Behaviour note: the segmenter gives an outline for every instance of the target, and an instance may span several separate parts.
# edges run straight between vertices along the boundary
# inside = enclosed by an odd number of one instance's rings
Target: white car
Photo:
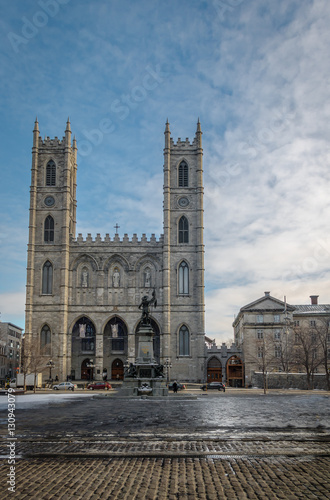
[[[62,382],[58,384],[53,386],[53,389],[56,390],[68,390],[75,391],[73,390],[77,389],[77,385],[70,382]]]

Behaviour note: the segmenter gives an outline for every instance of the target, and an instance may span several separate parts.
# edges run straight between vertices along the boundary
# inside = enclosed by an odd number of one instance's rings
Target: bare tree
[[[295,349],[292,334],[288,327],[282,332],[280,332],[279,338],[275,337],[274,340],[275,356],[278,364],[281,368],[287,375],[287,382],[288,380],[288,374],[291,372],[295,365],[295,361],[294,357]]]
[[[28,348],[26,345],[26,338],[24,335],[22,341],[21,359],[21,363],[20,370],[23,375],[24,384],[24,392],[26,389],[26,377],[28,373],[28,364],[29,360],[28,355]]]
[[[311,325],[309,321],[306,320],[301,326],[297,326],[293,328],[294,340],[294,358],[297,368],[303,367],[306,373],[307,383],[307,388],[311,389],[313,384],[312,384],[315,371],[322,362],[322,358],[320,354],[320,343],[316,328],[316,321]]]
[[[269,372],[274,365],[275,355],[275,349],[274,340],[272,334],[262,330],[258,330],[257,333],[257,338],[253,341],[249,342],[249,346],[245,352],[245,362],[256,364],[258,364],[260,372],[262,373],[263,381],[263,386],[264,394],[266,394],[268,389],[267,377]]]
[[[330,326],[330,317],[326,317],[318,321],[314,327],[316,335],[317,335],[319,351],[320,351],[321,363],[325,367],[326,386],[328,391],[330,391],[330,334],[329,330]]]
[[[45,358],[44,354],[40,349],[39,345],[34,345],[33,338],[29,337],[25,337],[23,350],[22,357],[22,369],[24,376],[24,390],[26,390],[26,375],[31,373],[34,374],[34,393],[36,392],[37,378],[38,373],[44,369],[45,369]]]

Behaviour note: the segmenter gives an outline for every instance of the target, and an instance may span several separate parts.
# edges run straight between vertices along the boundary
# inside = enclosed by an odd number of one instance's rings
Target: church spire
[[[71,128],[70,121],[69,117],[68,117],[66,125],[66,133],[67,131],[71,132]]]
[[[66,145],[69,146],[71,145],[71,131],[70,120],[68,116],[68,120],[67,120],[65,133]]]
[[[39,127],[37,115],[35,120],[34,127],[34,132],[37,131],[39,132]]]
[[[196,137],[197,143],[200,149],[202,146],[202,134],[200,121],[198,116],[197,128],[196,133]]]
[[[167,119],[165,129],[165,133],[164,131],[165,137],[165,148],[169,148],[170,146],[170,137],[171,133],[170,132],[170,128],[168,118]]]
[[[33,137],[33,146],[36,147],[37,147],[39,138],[39,126],[37,116],[34,124]]]

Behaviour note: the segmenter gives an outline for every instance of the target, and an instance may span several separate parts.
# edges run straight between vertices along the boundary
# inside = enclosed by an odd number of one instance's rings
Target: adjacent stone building
[[[330,365],[330,335],[329,331],[330,313],[330,304],[318,304],[318,296],[311,296],[311,305],[292,305],[271,296],[269,292],[265,292],[264,296],[241,308],[233,324],[235,345],[243,351],[245,385],[261,385],[261,373],[267,373],[269,386],[278,387],[284,387],[288,386],[306,388],[310,386],[326,388],[326,368],[328,359]]]
[[[100,236],[76,234],[77,144],[71,137],[71,128],[68,120],[64,138],[41,138],[36,120],[33,135],[27,279],[25,336],[44,354],[46,364],[51,357],[55,365],[55,372],[62,381],[69,376],[74,379],[122,378],[125,363],[134,361],[136,349],[136,333],[140,319],[139,305],[143,296],[150,295],[155,288],[158,304],[152,311],[152,323],[155,332],[154,345],[156,357],[161,363],[171,363],[171,377],[187,381],[201,381],[204,376],[204,308],[203,182],[203,166],[202,133],[199,121],[194,139],[173,142],[168,121],[165,130],[163,204],[164,234],[159,238],[133,235],[120,238],[118,234]]]
[[[9,322],[0,322],[0,382],[4,383],[6,379],[15,377],[17,370],[20,366],[21,360],[22,338],[22,333],[23,329]]]

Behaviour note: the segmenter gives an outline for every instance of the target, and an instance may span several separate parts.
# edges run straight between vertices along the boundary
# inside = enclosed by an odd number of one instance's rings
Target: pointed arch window
[[[50,160],[47,165],[46,168],[46,186],[55,186],[56,184],[56,166],[53,160]]]
[[[186,325],[182,325],[179,331],[179,356],[189,356],[190,352],[190,338],[189,331]]]
[[[73,342],[72,347],[74,350],[75,346],[78,350],[78,345],[80,344],[81,353],[95,354],[95,340],[96,330],[94,325],[92,321],[84,316],[77,320],[73,328],[72,333],[75,344]]]
[[[116,316],[110,319],[105,328],[105,333],[106,337],[110,340],[110,348],[112,352],[127,352],[127,344],[128,340],[127,335],[127,329],[125,323],[119,318]]]
[[[51,332],[49,327],[46,323],[46,325],[44,325],[41,331],[40,338],[40,348],[44,355],[45,354],[51,354]]]
[[[188,166],[186,162],[182,161],[179,166],[178,173],[178,183],[179,187],[188,187]]]
[[[184,261],[183,260],[179,266],[178,286],[179,294],[181,295],[185,294],[189,294],[189,269],[188,264]]]
[[[179,221],[179,243],[188,243],[189,241],[189,227],[187,218],[184,216],[182,216]]]
[[[46,295],[52,294],[53,276],[53,268],[52,264],[48,261],[44,264],[42,274],[42,294],[48,294]]]
[[[44,229],[44,242],[54,242],[54,220],[52,216],[48,215],[46,219],[45,218]]]

